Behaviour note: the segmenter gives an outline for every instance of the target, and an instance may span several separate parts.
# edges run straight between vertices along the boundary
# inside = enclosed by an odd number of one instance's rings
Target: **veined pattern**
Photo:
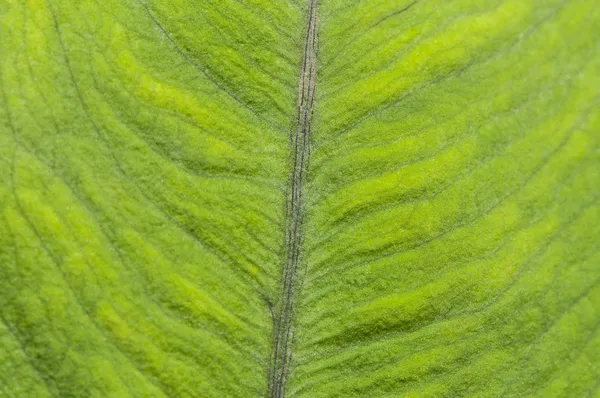
[[[598,191],[600,180],[600,8],[594,0],[278,0],[127,0],[0,0],[0,397],[249,397],[266,395],[296,397],[472,396],[477,397],[593,397],[599,395],[600,365],[600,277]],[[293,281],[294,298],[284,373],[272,354],[284,289],[282,274],[289,251],[290,169],[300,104],[298,84],[310,22],[310,5],[318,6],[314,68],[319,72],[310,121],[310,160],[302,180],[300,253]],[[286,377],[280,388],[269,388],[273,366]]]

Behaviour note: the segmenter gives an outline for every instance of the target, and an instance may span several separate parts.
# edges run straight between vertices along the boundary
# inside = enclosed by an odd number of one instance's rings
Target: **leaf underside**
[[[0,397],[378,397],[382,396],[567,397],[600,396],[600,253],[599,185],[600,181],[600,8],[595,0],[200,0],[0,0]]]

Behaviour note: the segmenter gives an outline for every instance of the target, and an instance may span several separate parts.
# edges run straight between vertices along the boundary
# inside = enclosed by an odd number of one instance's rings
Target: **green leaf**
[[[598,186],[600,182],[600,8],[595,0],[202,0],[0,0],[0,397],[455,397],[582,397],[600,394],[600,279]]]

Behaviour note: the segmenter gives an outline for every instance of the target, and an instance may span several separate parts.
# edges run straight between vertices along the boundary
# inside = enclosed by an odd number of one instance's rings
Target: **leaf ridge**
[[[271,359],[271,367],[269,371],[269,396],[278,398],[284,396],[287,378],[292,360],[291,343],[293,339],[293,322],[295,306],[295,298],[298,292],[298,279],[297,274],[302,255],[302,228],[304,212],[304,182],[308,169],[310,154],[310,137],[313,108],[315,97],[317,78],[317,0],[309,0],[307,26],[299,78],[296,129],[290,138],[292,162],[289,185],[286,202],[286,220],[287,228],[285,240],[285,261],[282,271],[276,317],[274,320]]]

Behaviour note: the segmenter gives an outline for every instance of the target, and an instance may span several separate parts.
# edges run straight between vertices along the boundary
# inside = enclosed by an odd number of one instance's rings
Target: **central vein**
[[[307,26],[299,78],[296,128],[291,137],[291,152],[292,158],[289,187],[287,195],[285,253],[285,261],[282,272],[280,294],[276,309],[271,358],[271,366],[269,370],[269,397],[284,397],[286,385],[292,358],[291,343],[293,339],[293,325],[298,289],[298,279],[297,274],[302,255],[302,232],[304,208],[303,187],[307,173],[310,155],[310,145],[311,123],[317,78],[317,0],[309,0]]]

